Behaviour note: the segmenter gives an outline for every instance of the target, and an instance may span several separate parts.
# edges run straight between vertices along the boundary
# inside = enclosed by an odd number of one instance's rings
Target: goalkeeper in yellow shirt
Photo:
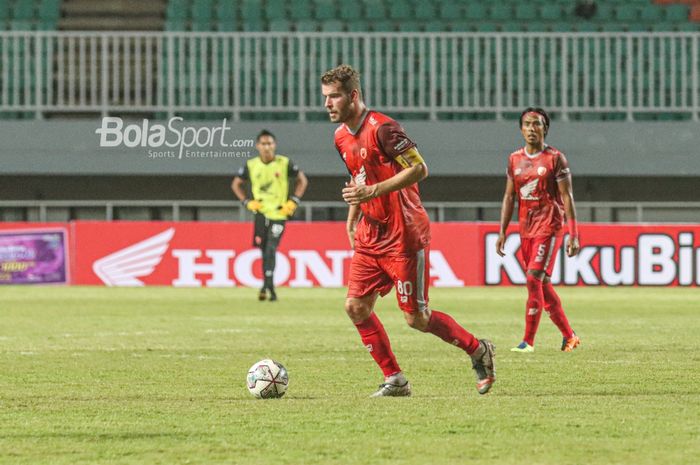
[[[264,283],[259,293],[259,300],[277,301],[273,280],[276,251],[285,228],[286,220],[293,216],[308,185],[308,181],[304,173],[286,156],[276,154],[276,138],[271,132],[264,130],[256,136],[256,146],[259,156],[249,160],[240,168],[231,185],[233,192],[246,208],[255,214],[254,231],[254,246],[259,247],[262,253]],[[245,184],[250,182],[251,198],[246,195]],[[289,196],[290,179],[294,179],[293,195]]]

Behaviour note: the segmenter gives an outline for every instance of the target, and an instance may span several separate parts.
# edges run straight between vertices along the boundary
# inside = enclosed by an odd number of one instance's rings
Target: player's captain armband
[[[424,162],[419,152],[414,147],[399,155],[394,158],[403,168],[407,168]]]

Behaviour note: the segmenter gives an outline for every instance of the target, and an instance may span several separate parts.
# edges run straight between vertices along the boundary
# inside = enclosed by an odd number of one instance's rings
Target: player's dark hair
[[[262,137],[268,136],[271,137],[276,143],[276,138],[273,133],[266,129],[264,129],[257,135],[256,139],[256,143],[259,142]]]
[[[321,77],[321,83],[327,85],[338,81],[341,85],[341,88],[349,95],[354,89],[361,93],[360,78],[360,73],[349,65],[342,64],[323,73]]]
[[[545,127],[544,128],[544,133],[546,137],[550,126],[550,117],[544,109],[537,107],[527,107],[521,114],[519,120],[520,127],[522,127],[524,117],[527,113],[532,112],[536,113],[542,116],[544,120]]]

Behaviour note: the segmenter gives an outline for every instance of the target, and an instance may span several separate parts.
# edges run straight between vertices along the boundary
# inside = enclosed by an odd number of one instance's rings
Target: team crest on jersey
[[[537,174],[540,176],[546,175],[544,174],[548,171],[547,170],[545,167],[541,166],[537,168]]]
[[[366,159],[367,155],[367,151],[364,147],[360,149],[360,156],[362,159]]]
[[[539,182],[539,179],[535,179],[520,187],[520,195],[523,200],[539,200],[539,197],[534,196],[533,194]]]
[[[522,169],[521,168],[517,168],[516,170],[515,168],[514,175],[516,176],[520,175],[522,171]]]
[[[366,183],[366,173],[365,168],[363,165],[357,175],[355,175],[354,180],[356,185],[365,185]]]

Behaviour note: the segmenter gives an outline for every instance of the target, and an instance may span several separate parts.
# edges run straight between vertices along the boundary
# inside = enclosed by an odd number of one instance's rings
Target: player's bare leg
[[[477,389],[480,394],[486,394],[490,389],[495,381],[496,377],[494,362],[495,348],[491,342],[485,339],[479,340],[460,325],[448,314],[434,310],[427,310],[410,313],[405,312],[404,316],[409,326],[420,331],[432,333],[446,342],[462,349],[470,356],[477,380]]]
[[[345,306],[346,312],[355,325],[361,337],[363,343],[384,374],[384,381],[379,388],[371,397],[390,397],[411,396],[410,384],[401,371],[390,344],[388,336],[381,322],[373,310],[378,294],[374,293],[370,295],[357,298],[353,297],[347,298]]]

